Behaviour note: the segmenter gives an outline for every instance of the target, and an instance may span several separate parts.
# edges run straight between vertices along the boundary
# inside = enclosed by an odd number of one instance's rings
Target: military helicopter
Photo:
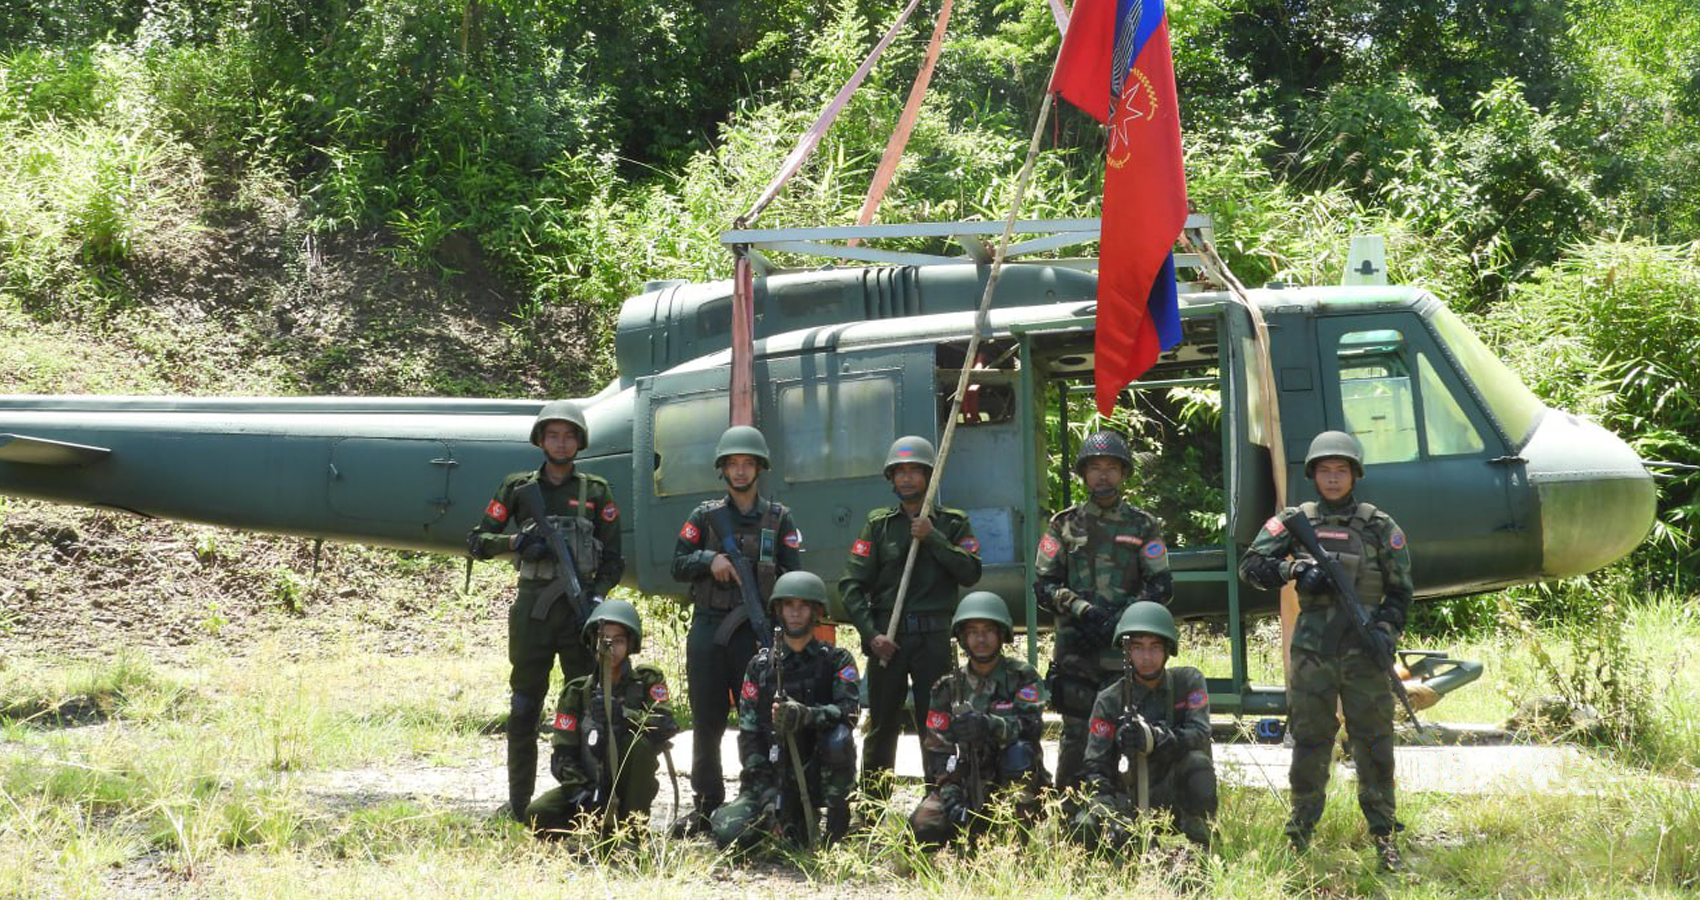
[[[1422,289],[1387,286],[1379,254],[1367,243],[1340,287],[1265,286],[1237,296],[1205,281],[1181,283],[1183,340],[1124,394],[1207,391],[1221,411],[1210,440],[1219,443],[1223,509],[1213,510],[1214,534],[1172,548],[1177,616],[1226,618],[1234,648],[1231,674],[1211,680],[1212,702],[1220,712],[1282,712],[1285,692],[1248,683],[1244,623],[1277,610],[1278,596],[1240,585],[1235,566],[1276,502],[1263,405],[1279,404],[1288,481],[1303,500],[1302,459],[1310,436],[1329,428],[1355,433],[1366,447],[1364,497],[1396,513],[1412,545],[1418,601],[1591,572],[1628,554],[1651,528],[1654,484],[1635,451],[1598,425],[1543,405],[1443,302]],[[941,492],[943,502],[969,511],[985,565],[980,587],[1002,595],[1027,633],[1046,627],[1030,592],[1032,555],[1049,513],[1067,504],[1071,396],[1091,394],[1096,283],[1092,260],[1032,257],[1097,237],[1097,219],[1021,221],[974,360],[964,358],[991,260],[985,239],[1004,223],[953,223],[727,231],[722,242],[746,248],[754,266],[754,410],[775,457],[763,490],[791,505],[805,541],[807,566],[832,584],[869,508],[891,502],[881,473],[888,444],[904,433],[937,439],[963,366],[972,370]],[[166,397],[0,396],[0,493],[264,532],[456,553],[502,475],[539,464],[526,436],[542,401],[360,398],[216,399]],[[623,303],[614,338],[619,377],[582,403],[591,432],[578,464],[611,482],[623,517],[628,586],[650,593],[679,593],[668,572],[678,526],[699,502],[721,491],[712,451],[728,417],[733,284],[661,281]],[[1275,398],[1253,374],[1258,348],[1248,303],[1266,320]],[[768,254],[818,254],[870,264],[781,270]],[[859,241],[959,246],[961,254],[882,249]],[[1209,218],[1194,215],[1186,233],[1209,239]],[[1176,254],[1183,272],[1200,268],[1195,256]]]

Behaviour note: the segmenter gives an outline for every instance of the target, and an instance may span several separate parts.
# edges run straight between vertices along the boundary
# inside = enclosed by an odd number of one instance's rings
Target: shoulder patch
[[[1146,558],[1155,560],[1163,556],[1166,552],[1166,547],[1163,541],[1155,540],[1147,543],[1142,552]]]
[[[600,511],[600,516],[604,522],[615,522],[618,518],[618,511],[616,506],[611,500],[603,504]]]
[[[839,680],[849,683],[856,683],[859,679],[859,674],[853,662],[844,666],[836,673]]]
[[[1035,703],[1039,701],[1039,693],[1037,685],[1032,684],[1028,684],[1019,689],[1016,694],[1016,698],[1022,702]]]
[[[852,555],[866,558],[871,556],[871,544],[868,540],[862,539],[856,539],[849,550]]]
[[[927,715],[926,724],[926,728],[936,731],[942,731],[949,727],[950,719],[950,715],[938,710],[933,710]]]
[[[577,730],[578,722],[577,717],[569,713],[556,712],[552,725],[553,729],[558,732],[573,732]]]
[[[1040,554],[1048,559],[1054,559],[1061,547],[1060,543],[1056,537],[1048,533],[1042,538],[1038,549]]]
[[[1115,730],[1114,725],[1109,721],[1105,719],[1095,717],[1090,720],[1090,730],[1091,734],[1098,737],[1107,738],[1111,737]]]
[[[1389,539],[1389,545],[1392,549],[1397,550],[1404,549],[1406,545],[1406,539],[1402,529],[1395,529]]]
[[[786,546],[793,549],[797,549],[801,547],[803,542],[800,529],[794,529],[785,535],[784,542]]]
[[[649,688],[649,695],[652,701],[659,703],[663,703],[669,701],[670,695],[666,684],[655,684]]]
[[[741,698],[753,700],[757,698],[759,691],[755,682],[746,678],[742,685],[741,692]]]
[[[980,545],[976,538],[972,536],[968,536],[959,541],[959,546],[963,549],[972,554],[978,554],[980,550]]]
[[[1185,700],[1185,704],[1188,709],[1201,709],[1208,705],[1208,696],[1206,691],[1202,690],[1194,690],[1188,694]]]
[[[497,500],[492,499],[486,509],[485,514],[498,522],[506,522],[509,516],[509,511],[507,507]]]
[[[1264,530],[1272,536],[1278,537],[1285,531],[1285,527],[1280,518],[1272,515],[1267,521],[1264,526]]]
[[[701,530],[691,521],[687,520],[682,527],[679,535],[682,540],[695,545],[700,545],[701,541]]]

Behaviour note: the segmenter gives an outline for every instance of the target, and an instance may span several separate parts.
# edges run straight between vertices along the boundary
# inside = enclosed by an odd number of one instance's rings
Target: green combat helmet
[[[583,412],[577,403],[569,400],[555,400],[544,405],[535,419],[530,434],[530,442],[536,446],[541,446],[542,434],[546,423],[553,421],[565,422],[577,429],[579,440],[579,451],[589,448],[588,429]]]
[[[728,456],[741,454],[757,457],[763,470],[771,467],[768,444],[762,432],[753,426],[745,425],[736,425],[728,428],[724,431],[716,447],[715,469],[720,469]]]
[[[595,607],[588,618],[583,630],[583,637],[586,644],[594,647],[598,636],[601,624],[606,620],[625,626],[628,634],[629,644],[628,655],[635,655],[641,650],[642,630],[639,613],[631,603],[623,600],[604,600]]]
[[[1114,431],[1102,430],[1088,435],[1081,443],[1074,466],[1077,475],[1084,475],[1085,466],[1088,460],[1099,457],[1108,457],[1118,460],[1129,473],[1133,468],[1133,459],[1124,438]]]
[[[1128,636],[1136,634],[1150,634],[1162,638],[1170,657],[1178,655],[1178,636],[1173,616],[1167,608],[1157,602],[1141,601],[1130,605],[1120,617],[1116,631],[1115,640],[1118,645]]]
[[[798,599],[808,601],[817,606],[817,618],[825,615],[828,602],[827,588],[820,577],[810,572],[799,570],[783,573],[776,581],[772,590],[771,607],[776,616],[781,603],[784,599]]]
[[[1325,431],[1317,435],[1310,444],[1305,463],[1305,474],[1307,478],[1314,478],[1315,465],[1322,460],[1332,458],[1346,459],[1350,464],[1355,477],[1360,479],[1365,475],[1362,463],[1363,450],[1361,444],[1355,436],[1339,431]]]
[[[891,478],[893,468],[897,465],[906,463],[920,465],[926,468],[930,474],[934,470],[936,461],[936,452],[930,441],[918,436],[910,435],[898,438],[890,447],[884,469],[884,474],[887,479]]]
[[[961,629],[968,621],[981,620],[993,622],[999,626],[1002,641],[1007,644],[1013,641],[1013,623],[1005,603],[997,594],[987,591],[976,591],[968,594],[960,602],[952,619],[951,630],[954,639],[961,641]]]

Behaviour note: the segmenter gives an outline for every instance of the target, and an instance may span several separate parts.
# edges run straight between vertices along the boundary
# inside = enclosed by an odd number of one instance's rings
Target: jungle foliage
[[[17,0],[0,12],[0,302],[44,321],[68,316],[97,328],[146,303],[187,253],[229,222],[284,209],[290,237],[303,243],[372,234],[401,268],[493,274],[517,341],[543,342],[558,309],[603,321],[647,279],[725,277],[730,263],[715,237],[758,194],[792,144],[903,6],[895,0],[674,0]],[[1388,234],[1394,279],[1431,288],[1474,318],[1550,402],[1594,415],[1635,439],[1646,456],[1699,463],[1695,292],[1700,276],[1700,9],[1677,0],[1174,0],[1169,5],[1193,200],[1216,218],[1228,259],[1244,281],[1332,282],[1351,233]],[[995,217],[1004,212],[1059,35],[1046,0],[960,0],[929,99],[881,221]],[[924,4],[800,176],[761,220],[765,225],[851,222],[930,34],[933,4]],[[1084,115],[1059,111],[1023,215],[1092,215],[1100,191],[1102,134]],[[1693,587],[1696,481],[1691,474],[1668,483],[1659,535],[1642,566],[1660,585]],[[592,348],[589,363],[606,373],[609,351]]]

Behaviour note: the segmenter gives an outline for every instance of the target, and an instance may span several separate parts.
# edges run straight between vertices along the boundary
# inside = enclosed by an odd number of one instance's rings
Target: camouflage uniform
[[[691,783],[698,815],[707,815],[724,801],[724,781],[720,748],[731,707],[731,696],[738,688],[760,641],[750,625],[740,587],[735,581],[717,582],[711,574],[712,559],[722,551],[722,535],[714,523],[723,508],[729,516],[736,543],[757,574],[759,594],[765,609],[778,576],[801,568],[802,537],[785,505],[758,496],[749,513],[740,511],[729,495],[705,502],[695,509],[681,528],[671,569],[673,578],[690,584],[688,591],[694,610],[687,641],[687,671],[693,727]]]
[[[1167,726],[1175,740],[1147,755],[1150,808],[1170,811],[1181,831],[1194,842],[1209,845],[1210,823],[1218,810],[1217,785],[1213,765],[1208,693],[1204,676],[1196,667],[1168,666],[1154,685],[1148,686],[1135,677],[1122,676],[1098,694],[1093,707],[1083,767],[1083,783],[1093,798],[1077,817],[1078,835],[1094,847],[1118,841],[1116,819],[1132,820],[1138,813],[1137,800],[1131,781],[1125,783],[1118,767],[1124,756],[1119,740],[1120,729],[1133,726],[1126,712],[1130,700],[1134,711],[1148,722]],[[1135,761],[1126,761],[1130,780]]]
[[[1000,655],[992,672],[980,677],[968,663],[935,682],[922,739],[925,774],[932,787],[908,820],[919,842],[941,844],[951,840],[967,815],[986,801],[994,789],[1013,789],[1016,808],[1027,817],[1038,816],[1038,791],[1048,783],[1040,746],[1044,697],[1037,671],[1023,661]],[[965,747],[952,741],[949,732],[953,718],[967,707],[988,715],[989,740]],[[977,787],[970,783],[976,768],[981,781],[979,797],[972,796]]]
[[[868,678],[869,729],[863,744],[863,783],[877,787],[878,774],[891,772],[903,723],[904,694],[909,693],[917,729],[929,699],[927,690],[951,669],[950,621],[958,600],[958,588],[974,585],[982,575],[979,547],[965,512],[936,506],[930,516],[934,529],[922,543],[910,579],[901,622],[893,638],[901,648],[887,664],[871,663]],[[838,588],[849,618],[861,637],[864,653],[872,657],[871,639],[886,632],[911,544],[911,520],[900,505],[873,510],[851,549]]]
[[[531,615],[538,595],[555,577],[555,562],[551,556],[535,562],[522,561],[510,548],[509,526],[520,528],[515,502],[520,490],[533,481],[540,484],[547,513],[574,552],[581,581],[592,596],[601,598],[618,583],[624,571],[618,513],[607,481],[575,466],[564,483],[556,486],[543,477],[543,469],[513,473],[503,480],[477,526],[468,534],[469,552],[481,560],[509,554],[519,572],[518,593],[508,615],[511,705],[507,726],[507,764],[511,807],[516,813],[528,806],[535,784],[538,725],[556,656],[566,681],[592,673],[596,657],[580,639],[579,622],[567,597],[558,598],[542,620]]]
[[[813,805],[845,806],[855,778],[855,747],[852,733],[859,713],[859,675],[850,651],[813,639],[800,651],[792,652],[783,640],[773,649],[762,649],[752,658],[740,690],[738,747],[743,766],[738,797],[713,813],[712,831],[719,846],[750,845],[769,827],[795,840],[803,831],[796,782],[787,750],[772,728],[772,711],[777,687],[776,656],[782,669],[785,696],[809,707],[810,724],[794,735]],[[779,810],[780,822],[768,818],[772,809]]]
[[[1089,500],[1053,516],[1037,550],[1035,591],[1039,606],[1057,619],[1055,649],[1047,682],[1054,705],[1063,716],[1056,777],[1058,788],[1073,788],[1081,777],[1082,759],[1086,749],[1087,717],[1099,692],[1116,678],[1116,669],[1106,669],[1100,657],[1112,650],[1107,633],[1092,636],[1082,631],[1082,618],[1090,606],[1103,609],[1111,626],[1129,604],[1143,600],[1167,604],[1173,596],[1173,582],[1160,520],[1122,500],[1108,510]]]
[[[562,690],[553,722],[551,771],[561,784],[530,804],[525,817],[539,830],[568,828],[580,813],[601,813],[611,792],[617,798],[619,813],[624,819],[647,814],[658,791],[658,756],[679,730],[670,702],[670,693],[662,670],[654,666],[626,662],[614,686],[613,706],[619,778],[611,787],[607,763],[605,712],[601,680],[595,674],[574,680]]]
[[[1299,593],[1300,610],[1293,638],[1288,727],[1295,743],[1290,773],[1293,806],[1287,833],[1306,840],[1323,813],[1333,745],[1339,726],[1336,709],[1343,711],[1356,769],[1359,803],[1373,835],[1390,835],[1395,826],[1393,731],[1393,695],[1388,674],[1373,663],[1332,593]],[[1337,502],[1307,502],[1267,521],[1241,563],[1241,576],[1255,584],[1250,571],[1265,561],[1279,561],[1282,578],[1292,578],[1295,559],[1309,560],[1281,520],[1302,511],[1313,524],[1323,548],[1338,558],[1370,612],[1375,626],[1397,639],[1405,624],[1413,590],[1404,534],[1388,514],[1348,496]]]

